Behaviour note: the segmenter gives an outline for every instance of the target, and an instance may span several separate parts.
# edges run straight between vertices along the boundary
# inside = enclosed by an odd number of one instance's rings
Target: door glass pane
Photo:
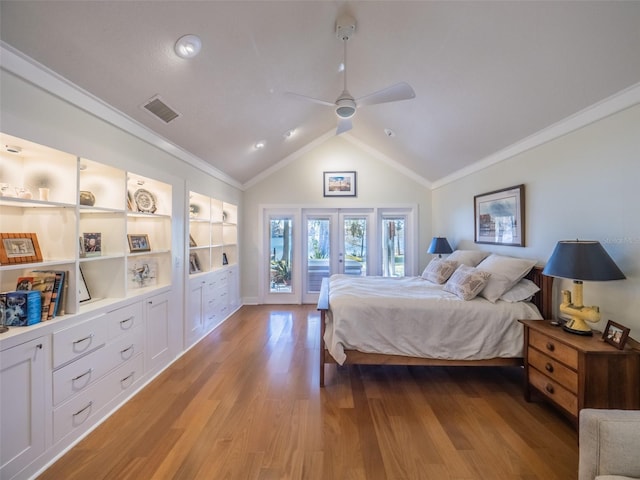
[[[396,277],[405,275],[405,220],[402,216],[398,218],[384,218],[382,221],[382,240],[381,244],[383,250],[382,254],[383,262],[383,276],[389,276]]]
[[[364,217],[350,217],[344,219],[344,273],[349,275],[366,276],[367,244],[367,219]]]
[[[274,293],[278,292],[291,293],[291,275],[293,254],[292,256],[293,244],[292,239],[293,231],[292,218],[272,218],[269,225],[270,231],[270,275],[269,280],[270,288],[270,292]]]
[[[330,219],[315,218],[307,220],[307,250],[308,254],[307,265],[307,292],[319,292],[320,290],[322,279],[330,275]]]

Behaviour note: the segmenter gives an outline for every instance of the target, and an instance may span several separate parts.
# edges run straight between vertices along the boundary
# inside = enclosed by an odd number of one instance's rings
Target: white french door
[[[318,298],[322,280],[333,274],[401,276],[414,274],[415,252],[415,235],[416,209],[412,207],[398,208],[325,209],[311,208],[264,209],[261,217],[263,234],[261,264],[259,269],[260,285],[260,302],[269,304],[280,303],[284,304],[315,303]]]

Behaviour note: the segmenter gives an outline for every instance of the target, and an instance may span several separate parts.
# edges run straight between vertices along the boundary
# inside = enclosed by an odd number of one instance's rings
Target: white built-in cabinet
[[[46,358],[51,355],[48,337],[40,337],[0,352],[0,479],[11,479],[46,451],[46,441],[45,417],[46,413],[45,390]]]
[[[0,154],[0,212],[2,233],[36,233],[43,261],[0,265],[0,291],[15,290],[18,278],[34,270],[65,270],[68,281],[64,315],[27,327],[11,327],[8,333],[0,333],[0,435],[0,480],[30,478],[105,418],[177,357],[179,350],[188,348],[232,314],[240,305],[238,262],[238,207],[192,191],[185,201],[185,214],[173,215],[174,189],[169,183],[0,133],[0,142],[5,147]],[[182,268],[171,242],[177,232],[185,232],[184,292],[174,284],[174,270]],[[101,251],[99,255],[84,254],[82,246],[84,234],[100,233]],[[176,347],[176,331],[184,330],[184,344]],[[189,219],[184,225],[174,225],[174,217]],[[86,300],[85,283],[91,299]]]
[[[185,242],[188,247],[188,275],[186,280],[185,339],[185,346],[192,345],[217,326],[240,306],[238,272],[238,206],[192,191],[188,195],[189,220],[188,237]]]

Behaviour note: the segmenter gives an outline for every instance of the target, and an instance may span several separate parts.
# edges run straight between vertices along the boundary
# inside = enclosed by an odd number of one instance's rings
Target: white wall
[[[508,255],[536,258],[541,264],[546,262],[559,239],[599,240],[627,277],[627,280],[608,282],[584,282],[584,304],[601,306],[602,321],[596,326],[602,330],[608,318],[633,329],[630,335],[640,339],[640,107],[636,105],[557,139],[439,188],[433,190],[433,230],[448,237],[455,248],[476,248]],[[521,183],[526,185],[526,248],[474,245],[473,196]],[[555,280],[555,300],[559,300],[559,289],[571,289],[571,281]]]
[[[420,182],[405,175],[388,163],[376,158],[353,143],[341,137],[332,137],[245,191],[243,217],[243,254],[242,273],[244,298],[253,303],[258,296],[258,273],[260,236],[259,227],[259,205],[271,205],[318,208],[347,208],[410,205],[417,205],[419,218],[418,233],[419,266],[423,268],[427,261],[426,250],[431,237],[431,192]],[[341,197],[323,198],[323,171],[357,171],[357,198]]]

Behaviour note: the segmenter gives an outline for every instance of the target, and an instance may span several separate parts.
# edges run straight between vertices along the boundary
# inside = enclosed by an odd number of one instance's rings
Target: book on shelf
[[[0,293],[0,308],[2,319],[2,324],[6,326],[26,326],[41,322],[42,312],[41,301],[42,301],[40,292],[36,290],[19,290],[15,291]]]
[[[49,308],[55,283],[55,274],[38,274],[34,275],[32,290],[41,292],[41,321],[46,321],[49,317]]]
[[[64,286],[67,281],[68,273],[67,271],[55,270],[34,270],[32,274],[48,276],[53,275],[54,277],[54,282],[48,307],[47,319],[49,320],[59,315],[64,315]]]

